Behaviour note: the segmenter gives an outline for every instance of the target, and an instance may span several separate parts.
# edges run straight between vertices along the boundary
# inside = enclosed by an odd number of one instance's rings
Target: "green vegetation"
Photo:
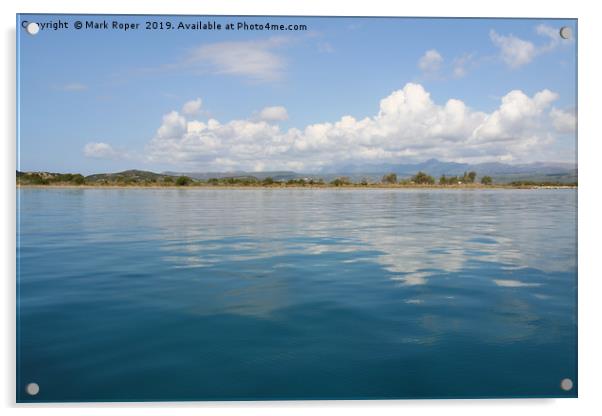
[[[382,183],[389,184],[393,184],[397,183],[397,175],[394,173],[390,173],[385,175],[384,175],[382,179]]]
[[[136,170],[128,170],[116,173],[100,174],[89,175],[85,178],[86,184],[116,184],[114,183],[125,184],[148,185],[164,181],[164,179],[169,177],[169,176],[146,171]]]
[[[177,186],[187,186],[194,181],[189,177],[185,176],[181,176],[177,178],[175,183],[176,183]]]
[[[476,178],[476,172],[472,171],[467,173],[465,171],[463,178],[460,180],[464,183],[474,183]]]
[[[27,184],[36,185],[83,185],[85,182],[85,178],[80,174],[65,174],[42,172],[17,172],[17,183],[27,185]]]
[[[347,176],[339,176],[326,183],[322,177],[291,177],[291,175],[275,178],[270,176],[262,179],[250,175],[202,179],[196,179],[190,176],[161,174],[151,172],[135,170],[129,170],[117,173],[97,174],[84,177],[80,174],[67,174],[43,172],[17,172],[17,184],[27,186],[106,186],[165,187],[176,186],[197,187],[201,186],[228,187],[273,187],[277,188],[298,187],[415,187],[429,186],[460,188],[486,187],[490,186],[516,188],[545,187],[577,187],[577,182],[560,182],[556,177],[526,178],[529,180],[515,180],[508,182],[499,181],[495,185],[492,176],[484,176],[480,178],[480,183],[476,183],[477,173],[473,171],[464,173],[461,177],[441,175],[438,182],[428,173],[420,171],[413,176],[399,179],[396,173],[389,173],[383,176],[379,183],[377,178],[363,177],[352,180]]]
[[[246,186],[259,185],[260,181],[256,178],[251,176],[245,176],[243,177],[237,177],[221,178],[218,182],[222,184],[234,186]]]
[[[435,179],[431,176],[421,171],[412,177],[411,181],[417,184],[427,185],[431,185],[435,183]]]
[[[345,176],[341,177],[339,177],[330,182],[330,185],[337,187],[345,186],[347,185],[351,185],[351,182],[349,178]]]
[[[446,182],[442,184],[444,185],[458,185],[462,183],[460,179],[456,176],[453,176],[446,178]]]

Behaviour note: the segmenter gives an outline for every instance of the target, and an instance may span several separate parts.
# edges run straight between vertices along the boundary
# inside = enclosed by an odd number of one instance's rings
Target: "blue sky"
[[[195,171],[262,170],[287,169],[310,172],[337,165],[423,161],[430,158],[471,162],[494,161],[517,163],[537,161],[575,161],[576,82],[576,42],[558,37],[560,27],[569,26],[575,38],[577,31],[575,20],[345,18],[122,16],[84,16],[20,15],[18,19],[37,22],[69,22],[69,29],[43,29],[34,37],[18,29],[19,101],[19,169],[90,173],[130,169]],[[306,31],[244,31],[144,30],[145,21],[162,22],[239,22],[307,25]],[[112,21],[140,23],[140,30],[74,30],[75,20]]]

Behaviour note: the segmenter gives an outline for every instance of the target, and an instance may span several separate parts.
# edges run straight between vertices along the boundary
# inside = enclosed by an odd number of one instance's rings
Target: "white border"
[[[599,318],[601,314],[599,297],[602,290],[597,237],[600,227],[600,203],[602,170],[600,144],[602,137],[600,126],[602,107],[598,101],[602,92],[600,87],[601,61],[600,46],[602,22],[594,7],[595,2],[560,1],[532,2],[521,0],[505,0],[501,2],[480,2],[465,0],[444,1],[426,0],[399,3],[383,0],[373,0],[352,4],[348,1],[301,0],[287,1],[269,0],[221,0],[199,1],[183,0],[145,1],[135,0],[67,1],[23,0],[16,4],[5,1],[0,3],[2,32],[2,102],[2,166],[1,243],[2,286],[1,352],[0,404],[8,415],[41,413],[48,415],[112,414],[131,415],[197,414],[201,411],[219,414],[245,413],[250,415],[293,414],[329,414],[362,415],[368,412],[379,415],[418,411],[422,414],[474,415],[506,415],[511,412],[552,415],[587,414],[600,407],[600,354],[602,350]],[[16,12],[79,13],[192,14],[271,15],[427,16],[500,17],[566,17],[579,19],[579,288],[579,399],[547,400],[484,400],[301,402],[172,403],[124,404],[15,405],[15,185],[15,16]]]

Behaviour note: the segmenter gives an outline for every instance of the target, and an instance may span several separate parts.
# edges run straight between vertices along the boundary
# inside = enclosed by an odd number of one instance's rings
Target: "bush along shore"
[[[188,176],[176,176],[136,170],[124,171],[124,172],[84,176],[80,174],[39,172],[17,172],[16,182],[18,186],[37,186],[42,187],[53,186],[94,187],[196,187],[235,188],[254,187],[277,188],[300,187],[327,188],[470,188],[480,189],[485,188],[573,188],[578,186],[576,182],[569,183],[549,181],[517,180],[505,183],[496,183],[492,177],[487,175],[479,177],[475,171],[467,172],[462,176],[450,176],[442,175],[437,179],[425,172],[419,172],[408,178],[398,178],[395,173],[387,173],[378,181],[363,178],[358,181],[352,181],[348,176],[339,176],[327,181],[319,177],[310,177],[287,179],[276,179],[268,176],[262,179],[252,176],[238,176],[202,179],[195,179]]]

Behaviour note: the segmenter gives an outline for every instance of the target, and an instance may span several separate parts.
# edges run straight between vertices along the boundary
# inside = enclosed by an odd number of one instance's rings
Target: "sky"
[[[339,166],[421,162],[428,159],[474,163],[576,162],[576,20],[546,19],[467,19],[260,17],[49,15],[18,15],[17,20],[18,170],[28,171],[75,172],[86,174],[134,169],[191,172],[292,170],[311,173]],[[252,24],[306,25],[300,30],[229,30],[226,24]],[[180,22],[189,25],[199,22],[223,25],[220,30],[177,29]],[[109,29],[74,29],[75,21],[108,22]],[[41,30],[34,36],[22,29],[22,21],[39,23]],[[111,29],[112,22],[138,24],[138,29]],[[572,28],[571,40],[559,37],[560,27]],[[146,22],[156,22],[157,30],[146,30]],[[68,28],[53,29],[57,22],[67,22]]]

